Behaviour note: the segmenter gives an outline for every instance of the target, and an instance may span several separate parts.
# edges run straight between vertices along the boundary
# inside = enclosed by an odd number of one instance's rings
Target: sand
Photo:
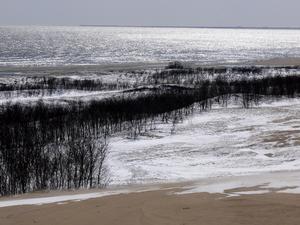
[[[300,194],[282,193],[293,188],[286,186],[299,178],[300,171],[279,172],[237,177],[209,178],[194,182],[174,183],[126,188],[133,192],[107,196],[80,201],[71,201],[39,205],[23,205],[0,208],[0,225],[92,225],[96,224],[105,225],[225,225],[300,225]],[[35,198],[56,196],[60,194],[75,194],[90,193],[90,191],[62,192],[28,194],[24,196],[19,196],[15,199]],[[187,193],[194,185],[212,192]],[[8,201],[11,198],[3,198]]]
[[[300,58],[294,57],[296,58],[290,58],[286,57],[288,58],[277,58],[265,60],[257,61],[249,63],[252,65],[265,66],[300,66]]]
[[[300,224],[300,195],[271,193],[260,195],[248,195],[236,197],[226,197],[220,194],[210,194],[206,193],[182,195],[169,194],[171,190],[159,190],[140,193],[124,194],[88,200],[80,202],[70,202],[66,204],[51,204],[39,206],[24,206],[0,208],[0,225],[36,225],[40,224],[45,225],[92,225],[96,224],[107,225],[184,225],[242,225],[295,225]]]
[[[166,62],[158,62],[154,63],[148,62],[139,62],[137,63],[115,63],[99,65],[77,65],[55,66],[0,66],[0,74],[13,73],[33,73],[36,75],[53,74],[57,75],[61,74],[72,73],[80,71],[91,72],[124,71],[162,69],[169,64]],[[234,63],[230,63],[226,64],[222,63],[218,64],[214,63],[210,64],[205,64],[197,62],[183,62],[188,67],[194,67],[203,66],[214,67],[235,66],[233,65],[242,66],[300,66],[300,57],[287,57],[285,58],[277,58],[264,60]]]

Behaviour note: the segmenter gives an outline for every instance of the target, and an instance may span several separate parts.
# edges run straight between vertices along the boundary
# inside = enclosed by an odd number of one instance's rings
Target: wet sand
[[[255,65],[262,66],[300,66],[300,58],[275,58],[273,59],[257,61],[256,61],[249,64]]]
[[[70,202],[66,204],[51,204],[39,206],[24,206],[0,208],[0,225],[31,225],[35,224],[48,225],[92,225],[96,224],[107,225],[177,225],[242,225],[295,225],[300,224],[300,195],[271,193],[260,195],[248,195],[236,197],[225,197],[225,195],[204,193],[198,194],[176,195],[170,193],[171,190],[161,190],[140,193],[124,194],[88,200],[80,202]]]
[[[154,63],[148,62],[139,62],[135,63],[115,63],[99,65],[77,65],[55,66],[0,66],[0,73],[34,73],[34,75],[43,75],[43,73],[60,75],[61,74],[79,72],[93,72],[122,71],[148,70],[155,69],[162,69],[169,64],[166,62],[158,62]],[[184,62],[182,63],[188,67],[196,67],[201,66],[208,67],[212,67],[241,66],[296,66],[300,66],[300,57],[292,58],[289,57],[285,58],[277,58],[264,60],[254,61],[250,61],[242,63],[230,63],[226,64],[222,63],[216,64],[217,63],[205,64],[197,62]]]

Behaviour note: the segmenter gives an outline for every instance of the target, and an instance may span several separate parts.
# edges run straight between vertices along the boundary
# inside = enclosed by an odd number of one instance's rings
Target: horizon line
[[[81,24],[78,26],[85,27],[119,27],[146,28],[192,28],[219,29],[280,29],[299,30],[300,28],[300,27],[296,27],[290,26],[292,27],[284,26],[197,26],[183,25],[179,26],[175,25],[108,25],[86,24]]]
[[[0,27],[7,27],[11,26],[14,27],[29,26],[33,26],[40,27],[38,26],[53,27],[116,27],[123,28],[121,27],[127,28],[125,27],[132,28],[185,28],[206,29],[257,29],[282,30],[300,30],[300,25],[299,27],[291,26],[292,27],[286,26],[203,26],[183,25],[178,26],[176,25],[123,25],[107,24],[109,25],[101,24],[89,24],[65,25],[45,24],[26,24],[20,25],[14,24],[8,25],[0,24]]]

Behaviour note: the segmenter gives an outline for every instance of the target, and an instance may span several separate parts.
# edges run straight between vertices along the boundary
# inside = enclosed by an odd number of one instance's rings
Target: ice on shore
[[[300,171],[280,171],[282,172],[268,173],[264,173],[256,175],[245,176],[227,177],[222,177],[204,180],[196,182],[189,186],[186,186],[183,191],[177,192],[177,194],[207,193],[216,194],[214,193],[227,194],[228,197],[243,195],[264,194],[273,192],[280,193],[289,193],[300,194]]]
[[[79,194],[73,194],[57,196],[49,197],[33,198],[10,200],[4,201],[0,201],[0,208],[5,207],[17,206],[24,205],[38,205],[56,203],[60,203],[70,201],[79,201],[96,198],[114,195],[119,194],[128,193],[128,190],[119,190],[117,191],[107,191],[91,193]]]

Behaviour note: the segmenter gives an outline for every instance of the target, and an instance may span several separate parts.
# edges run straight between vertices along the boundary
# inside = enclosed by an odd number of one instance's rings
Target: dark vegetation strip
[[[75,79],[67,77],[52,76],[34,77],[26,77],[12,83],[0,83],[0,91],[13,91],[36,90],[47,90],[51,93],[54,90],[63,90],[70,89],[90,91],[125,89],[132,88],[137,85],[141,85],[162,84],[167,82],[174,83],[183,83],[182,79],[188,79],[184,84],[196,85],[207,76],[220,75],[224,76],[229,74],[236,75],[241,75],[245,77],[262,75],[267,71],[272,71],[281,76],[284,73],[300,73],[300,66],[265,67],[253,66],[229,67],[207,67],[187,68],[178,62],[171,63],[163,70],[152,73],[145,73],[145,71],[134,71],[123,74],[126,77],[135,77],[138,83],[128,83],[126,79],[113,83],[103,81],[100,74],[97,78],[92,79],[88,78],[84,79]],[[141,80],[144,76],[145,80]]]

